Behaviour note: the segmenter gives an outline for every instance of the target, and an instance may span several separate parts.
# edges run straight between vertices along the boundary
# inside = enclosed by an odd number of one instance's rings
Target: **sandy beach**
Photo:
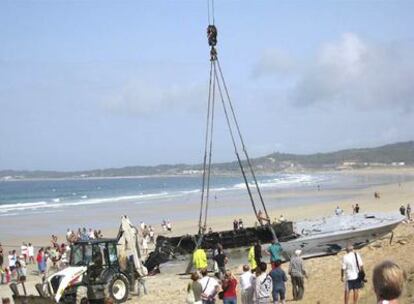
[[[286,200],[299,197],[310,198],[317,195],[322,201],[304,205],[297,205],[273,208],[268,208],[272,219],[282,214],[288,220],[298,220],[332,215],[337,204],[348,213],[352,213],[352,205],[359,203],[362,214],[376,211],[391,212],[396,212],[401,204],[414,203],[414,181],[388,184],[359,189],[343,189],[319,190],[315,189],[299,191],[285,191],[281,193],[276,190],[266,192],[265,199],[269,201]],[[375,264],[385,259],[392,259],[403,267],[407,273],[409,278],[406,290],[400,303],[414,303],[414,263],[411,259],[414,248],[414,230],[413,223],[402,224],[395,230],[393,242],[389,244],[389,238],[382,239],[365,248],[360,251],[366,267],[368,279]],[[309,273],[309,278],[306,282],[305,296],[302,303],[341,303],[343,299],[343,284],[340,280],[340,263],[342,254],[338,255],[307,260],[305,265]],[[149,294],[139,297],[133,296],[129,303],[184,303],[186,286],[189,281],[188,276],[180,276],[167,267],[161,267],[161,274],[147,279]],[[50,235],[39,235],[26,233],[22,235],[16,230],[15,233],[1,234],[1,241],[5,250],[18,246],[24,241],[30,241],[37,246],[50,244]],[[231,225],[234,218],[243,218],[246,226],[254,225],[254,215],[246,209],[246,213],[209,217],[209,224],[214,230],[231,229]],[[197,224],[195,220],[174,221],[173,233],[178,235],[196,231]],[[360,303],[376,303],[370,279],[362,291]],[[34,293],[33,285],[40,279],[32,273],[34,265],[28,265],[28,291]],[[366,174],[414,174],[414,170],[395,171],[394,170],[362,172]],[[248,203],[245,197],[226,200],[226,208],[230,209],[232,205]],[[60,240],[64,239],[66,225],[77,221],[73,218],[68,218],[67,222],[63,223],[62,230],[57,232]],[[195,208],[184,202],[173,207],[188,212]],[[127,214],[134,222],[144,217],[137,210]],[[113,229],[103,229],[104,236],[115,236],[117,231],[115,226]],[[10,296],[9,288],[2,284],[0,291],[1,297]],[[237,277],[241,274],[241,264],[230,264]],[[162,205],[150,210],[162,214],[162,209],[166,207]],[[287,287],[287,297],[288,301],[292,299],[290,283]],[[47,229],[47,222],[31,222],[30,225],[44,225]],[[374,199],[374,192],[380,192],[381,199]],[[103,219],[118,215],[99,214]],[[223,208],[213,204],[211,208]],[[156,225],[156,232],[161,233],[160,229]],[[122,209],[121,214],[126,213]],[[283,268],[287,268],[286,263]]]

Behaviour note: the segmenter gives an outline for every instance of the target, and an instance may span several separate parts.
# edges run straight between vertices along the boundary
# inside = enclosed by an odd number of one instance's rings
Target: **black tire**
[[[85,286],[78,286],[76,289],[76,304],[88,304],[89,302],[87,292],[87,287]]]
[[[123,303],[127,301],[129,295],[129,291],[130,285],[128,280],[126,276],[120,273],[117,273],[112,276],[109,280],[105,287],[105,298],[109,298],[113,300],[115,304],[116,303]]]

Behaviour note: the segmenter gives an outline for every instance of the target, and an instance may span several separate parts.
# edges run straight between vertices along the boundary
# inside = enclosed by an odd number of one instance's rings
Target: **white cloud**
[[[167,112],[173,110],[193,110],[201,107],[203,109],[206,102],[207,90],[206,85],[192,84],[185,84],[181,85],[177,84],[165,85],[158,84],[147,81],[135,79],[128,82],[115,94],[108,99],[104,103],[105,108],[111,112],[124,113],[134,115],[142,115],[160,112]]]
[[[363,109],[370,109],[379,107],[397,109],[401,111],[409,111],[413,109],[414,95],[414,48],[409,44],[402,44],[380,45],[371,43],[361,39],[358,35],[351,33],[345,33],[339,40],[323,45],[314,57],[301,69],[296,69],[293,83],[290,87],[286,88],[289,101],[296,105],[326,104],[334,106],[343,105],[348,105]],[[284,70],[278,66],[279,59],[275,59],[275,64],[269,63],[267,72],[279,73]],[[260,68],[268,57],[263,57],[257,65],[256,69]]]

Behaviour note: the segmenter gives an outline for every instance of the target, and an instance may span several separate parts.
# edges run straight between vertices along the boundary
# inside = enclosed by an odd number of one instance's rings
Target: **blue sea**
[[[107,205],[115,206],[122,204],[123,208],[138,204],[155,204],[171,200],[183,200],[191,197],[195,202],[201,194],[201,176],[176,176],[172,177],[145,177],[123,178],[79,179],[52,180],[0,181],[0,218],[12,217],[42,213],[54,213],[66,209],[71,209],[88,206],[92,208]],[[380,184],[405,182],[413,177],[401,175],[372,175],[329,173],[279,174],[258,176],[259,184],[263,192],[277,189],[281,191],[299,189],[316,189],[319,184],[320,189],[349,188],[361,188]],[[218,177],[212,177],[210,186],[212,198],[246,193],[246,189],[241,177],[233,176],[222,176]]]

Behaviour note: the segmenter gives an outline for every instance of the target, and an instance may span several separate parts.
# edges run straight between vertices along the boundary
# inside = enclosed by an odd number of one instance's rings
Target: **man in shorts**
[[[353,245],[348,245],[346,249],[347,253],[343,258],[341,272],[341,280],[343,283],[345,278],[344,304],[349,304],[349,297],[352,290],[353,296],[353,304],[357,304],[358,302],[359,291],[362,287],[362,281],[358,277],[360,270],[363,270],[363,263],[361,258],[359,254],[353,251]]]

